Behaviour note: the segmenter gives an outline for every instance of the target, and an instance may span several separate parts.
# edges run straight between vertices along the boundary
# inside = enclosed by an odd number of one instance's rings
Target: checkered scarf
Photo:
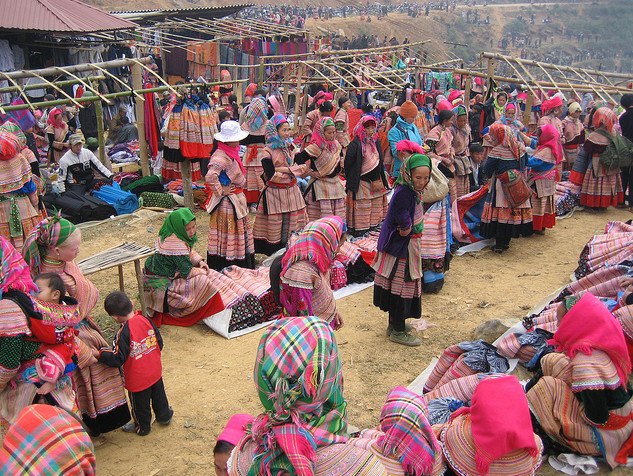
[[[292,264],[298,261],[306,260],[315,264],[321,273],[325,273],[330,267],[335,256],[339,241],[347,229],[346,223],[339,216],[331,216],[319,219],[307,224],[299,236],[298,240],[290,247],[282,259],[283,275]]]
[[[257,450],[248,476],[275,475],[285,471],[301,476],[313,475],[317,447],[343,442],[347,440],[346,403],[342,394],[343,387],[341,365],[336,342],[332,329],[325,321],[316,317],[293,317],[278,320],[267,329],[260,341],[254,373],[254,377],[261,402],[266,411],[258,416],[247,433],[257,445]]]
[[[92,442],[80,423],[64,410],[50,405],[36,404],[23,408],[17,419],[9,428],[3,442],[0,458],[1,473],[15,475],[21,474],[54,475],[66,474],[79,475],[96,475],[96,461]]]
[[[29,268],[23,258],[10,242],[3,237],[0,237],[0,250],[1,254],[0,269],[0,299],[2,294],[9,289],[19,290],[28,293],[37,290],[37,286],[32,281]]]
[[[41,221],[36,227],[32,229],[25,241],[22,253],[31,270],[33,276],[38,275],[42,257],[43,257],[48,247],[61,245],[76,229],[75,225],[58,215],[54,215]]]
[[[265,130],[266,144],[268,147],[274,150],[281,150],[289,165],[291,165],[293,159],[292,152],[294,147],[292,138],[283,140],[279,135],[278,129],[282,124],[287,123],[287,119],[281,114],[276,114],[272,119],[267,122]]]
[[[24,133],[17,124],[12,121],[8,121],[0,126],[0,130],[8,132],[14,134],[18,140],[18,151],[20,151],[26,147],[26,137]]]
[[[330,152],[335,152],[337,145],[336,139],[332,141],[328,141],[325,137],[325,129],[330,126],[335,127],[333,119],[329,116],[323,116],[317,123],[313,130],[310,143],[313,143],[321,149],[324,149]]]
[[[266,124],[267,120],[268,109],[266,99],[261,97],[257,97],[252,100],[245,114],[244,122],[242,125],[243,129],[252,133],[261,133]]]
[[[386,434],[379,438],[377,443],[384,455],[397,459],[408,474],[419,476],[431,474],[436,454],[441,451],[438,441],[427,418],[427,407],[420,396],[400,386],[391,391],[381,412],[381,430]]]

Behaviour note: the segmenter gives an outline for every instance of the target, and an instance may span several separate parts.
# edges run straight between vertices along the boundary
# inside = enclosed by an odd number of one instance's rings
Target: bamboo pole
[[[120,59],[104,62],[89,64],[83,64],[61,67],[53,67],[26,71],[24,70],[5,73],[7,77],[18,79],[27,78],[33,76],[46,76],[57,75],[60,69],[66,73],[74,73],[94,70],[93,64],[106,68],[113,68],[131,66],[136,61],[146,63],[151,60],[148,58],[142,58],[138,60],[128,59]]]
[[[534,93],[530,90],[527,95],[525,111],[524,110],[523,122],[525,126],[525,127],[529,129],[529,121],[530,121],[534,98]]]
[[[471,110],[470,109],[470,97],[472,85],[472,77],[468,76],[467,75],[465,82],[464,104],[466,108],[467,111]]]
[[[564,71],[573,72],[577,74],[577,72],[573,67],[569,66],[561,66],[550,63],[546,63],[540,62],[533,60],[523,59],[521,60],[525,65],[534,66],[541,65],[546,68],[551,69],[556,69],[557,67]],[[582,71],[587,74],[603,74],[613,78],[620,78],[629,80],[633,79],[633,75],[629,74],[622,73],[608,72],[606,73],[595,70],[583,69]],[[482,55],[483,58],[490,58],[501,59],[505,56],[500,54],[495,53],[483,52]]]
[[[97,123],[98,136],[99,150],[99,159],[105,166],[106,161],[104,133],[105,133],[103,108],[100,100],[94,102],[95,108],[95,112]],[[92,84],[96,84],[96,82]]]
[[[494,77],[495,71],[495,62],[494,58],[488,58],[487,67],[487,92],[486,97],[488,97],[492,96],[492,82]]]
[[[194,209],[193,193],[191,173],[191,163],[189,159],[185,159],[184,161],[180,163],[180,167],[182,179],[183,190],[183,194],[185,202],[185,205],[191,209]]]
[[[289,99],[289,87],[284,87],[283,89],[283,93],[284,109],[287,108],[288,103]],[[290,80],[290,67],[289,65],[285,67],[285,72],[284,77],[285,81],[289,82]]]
[[[143,176],[148,177],[150,174],[150,169],[147,144],[145,130],[145,114],[144,101],[136,101],[135,104],[136,119],[139,139],[139,147],[141,164]],[[132,78],[132,85],[134,89],[142,90],[142,77],[140,63],[136,63],[131,66]],[[183,176],[183,183],[184,181],[184,174]]]
[[[296,88],[295,98],[294,119],[294,129],[296,133],[300,130],[299,125],[299,117],[301,105],[301,92],[303,75],[305,74],[305,65],[301,64],[298,70]],[[306,90],[305,94],[307,94],[307,86]]]
[[[24,91],[40,89],[48,87],[48,80],[46,84],[39,83],[35,84],[12,86],[0,87],[0,93],[20,91]],[[61,86],[74,85],[80,82],[74,79],[73,80],[55,81],[56,86]],[[86,81],[97,81],[106,79],[106,76],[92,76],[94,77],[85,78]]]

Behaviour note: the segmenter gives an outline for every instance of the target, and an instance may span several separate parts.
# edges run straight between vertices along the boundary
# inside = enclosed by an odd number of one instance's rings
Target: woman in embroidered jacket
[[[29,233],[40,221],[40,216],[38,210],[38,195],[37,186],[34,180],[29,162],[22,152],[26,144],[26,137],[21,133],[17,135],[2,129],[0,133],[0,235],[11,242],[17,250],[21,251],[26,237]]]
[[[459,105],[453,109],[455,116],[455,121],[451,128],[453,138],[452,145],[454,152],[454,158],[456,194],[455,199],[470,193],[470,178],[473,171],[473,165],[469,151],[469,144],[471,140],[471,130],[468,121],[468,114],[465,106]]]
[[[633,454],[633,420],[629,417],[633,413],[632,392],[628,383],[631,370],[631,364],[623,331],[619,322],[598,298],[588,292],[580,298],[568,296],[558,307],[558,328],[549,344],[557,346],[557,352],[547,354],[541,359],[542,377],[536,377],[527,384],[527,396],[531,410],[542,431],[554,442],[576,453],[603,457],[611,469],[627,462],[627,458]]]
[[[244,167],[246,171],[246,175],[245,196],[249,204],[258,202],[260,194],[264,187],[261,177],[263,170],[261,163],[265,140],[265,135],[266,125],[268,121],[268,106],[265,98],[261,97],[256,97],[251,102],[246,111],[243,123],[241,125],[242,129],[249,133],[246,139],[242,140],[241,145],[246,145],[246,151],[244,155]]]
[[[350,234],[358,236],[368,232],[382,222],[387,211],[387,199],[386,195],[388,184],[384,168],[382,148],[376,129],[376,120],[371,116],[363,116],[356,127],[354,140],[349,144],[345,158],[347,201],[347,217]]]
[[[341,144],[343,157],[345,157],[347,148],[350,143],[349,130],[349,123],[348,110],[353,106],[348,96],[343,95],[338,100],[339,107],[334,117],[334,121],[336,128],[336,137],[339,143]]]
[[[43,220],[31,231],[24,245],[23,254],[31,269],[33,276],[43,272],[53,272],[59,274],[64,282],[68,295],[78,300],[82,320],[78,326],[78,334],[75,343],[78,362],[77,367],[73,372],[73,379],[79,408],[86,424],[94,434],[104,433],[120,427],[131,419],[124,390],[123,382],[119,369],[109,367],[94,360],[93,351],[109,346],[90,314],[98,300],[99,292],[94,284],[85,277],[75,262],[81,243],[81,231],[70,222],[57,216]]]
[[[521,236],[529,236],[533,234],[532,215],[531,203],[529,199],[515,208],[511,207],[504,194],[500,177],[506,173],[514,175],[525,168],[523,158],[525,151],[525,145],[516,139],[514,132],[508,126],[500,124],[492,124],[489,129],[489,133],[484,136],[483,145],[488,152],[488,156],[484,165],[484,175],[489,178],[496,176],[491,183],[482,214],[481,235],[487,238],[497,238],[493,251],[500,253],[509,248],[511,238],[517,238]]]
[[[425,144],[431,147],[431,152],[429,152],[429,157],[439,160],[449,170],[453,177],[449,177],[449,189],[451,204],[455,201],[457,197],[456,181],[455,179],[454,150],[452,145],[453,141],[453,136],[452,127],[455,120],[455,113],[449,109],[445,109],[439,112],[438,121],[438,125],[435,126],[424,139]]]
[[[423,271],[422,267],[421,240],[423,228],[424,208],[421,196],[429,181],[432,164],[430,157],[420,154],[413,154],[403,164],[396,183],[397,187],[390,203],[388,212],[382,227],[377,247],[377,252],[372,266],[376,272],[374,287],[374,305],[389,313],[388,337],[394,342],[410,346],[417,346],[422,343],[419,339],[408,333],[405,320],[411,318],[419,318],[421,314],[421,302]]]
[[[311,179],[304,194],[307,206],[308,220],[313,221],[323,217],[335,215],[346,219],[345,190],[339,176],[341,169],[340,159],[341,147],[335,137],[336,131],[333,120],[329,117],[324,117],[319,122],[314,130],[310,144],[295,159],[296,163],[302,165],[310,161],[311,168],[310,175]]]
[[[619,167],[607,167],[600,162],[600,157],[611,143],[610,135],[615,134],[615,125],[617,121],[617,117],[613,111],[606,107],[601,107],[594,112],[592,120],[593,131],[588,136],[586,140],[570,175],[570,180],[578,185],[582,185],[580,202],[582,206],[601,208],[616,206],[624,201],[624,196],[620,171]]]
[[[565,161],[564,166],[564,170],[571,170],[581,148],[585,141],[585,130],[583,125],[579,118],[582,111],[580,104],[577,101],[570,104],[568,111],[568,115],[563,119]]]
[[[563,161],[563,152],[558,132],[552,124],[544,124],[537,129],[538,141],[534,155],[528,159],[528,166],[530,170],[529,177],[534,184],[536,195],[531,198],[533,225],[534,232],[543,232],[545,228],[553,228],[556,222],[556,208],[555,204],[556,182],[556,171],[555,166]]]
[[[337,216],[330,216],[309,223],[300,234],[297,240],[286,252],[281,262],[282,266],[280,278],[280,300],[286,316],[317,316],[331,324],[334,329],[340,328],[343,324],[342,317],[337,310],[330,282],[331,267],[341,245],[345,242],[347,228],[344,220]]]
[[[169,214],[162,225],[155,246],[157,253],[146,260],[143,273],[144,291],[148,298],[148,307],[154,314],[154,321],[158,327],[163,323],[188,326],[224,309],[221,297],[212,283],[208,266],[197,252],[192,249],[197,240],[195,216],[189,208],[181,208]]]
[[[251,226],[249,221],[247,201],[243,189],[245,182],[245,171],[239,155],[239,141],[247,137],[247,132],[243,131],[236,121],[226,121],[221,124],[221,131],[214,136],[219,146],[210,159],[206,180],[211,189],[212,193],[205,206],[210,215],[210,225],[207,256],[207,263],[213,269],[220,271],[226,266],[235,265],[245,268],[254,268],[254,244]]]
[[[266,127],[266,146],[263,153],[262,164],[266,178],[266,187],[259,202],[253,231],[256,251],[270,255],[287,244],[292,232],[302,229],[308,221],[305,202],[297,182],[297,177],[302,177],[309,172],[309,164],[297,165],[293,163],[296,150],[290,137],[291,131],[286,118],[280,114],[276,114],[268,123]]]
[[[20,253],[4,238],[0,237],[0,342],[0,402],[0,432],[13,422],[24,407],[34,402],[45,401],[50,404],[62,407],[69,411],[77,411],[75,394],[70,376],[66,369],[75,351],[75,329],[81,320],[76,300],[65,296],[60,303],[47,302],[37,299],[37,285],[32,281],[29,268]]]

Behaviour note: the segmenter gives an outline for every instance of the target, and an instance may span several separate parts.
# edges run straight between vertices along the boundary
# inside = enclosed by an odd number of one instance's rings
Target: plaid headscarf
[[[20,151],[26,147],[26,137],[24,133],[17,124],[11,121],[8,121],[0,126],[0,130],[14,134],[17,138],[18,142],[19,150]]]
[[[22,252],[24,258],[31,270],[32,275],[36,276],[39,272],[42,257],[45,255],[47,248],[60,245],[76,230],[76,226],[59,215],[54,215],[43,220],[34,228],[30,232],[25,241]]]
[[[363,157],[367,157],[369,153],[378,154],[376,141],[378,138],[378,134],[376,130],[372,136],[367,136],[366,130],[365,128],[366,124],[372,122],[377,125],[376,119],[372,116],[367,115],[361,117],[354,130],[354,135],[359,138],[361,145]]]
[[[282,274],[286,272],[289,266],[298,261],[306,260],[315,264],[321,273],[325,273],[330,267],[334,259],[339,242],[343,234],[347,232],[347,226],[344,220],[337,216],[330,216],[319,219],[307,224],[300,234],[298,239],[287,251],[282,260],[283,269]]]
[[[489,128],[488,135],[493,146],[502,145],[510,150],[516,160],[519,160],[519,145],[513,131],[506,125],[498,123],[494,123]]]
[[[285,116],[281,114],[276,114],[266,125],[265,135],[266,139],[266,145],[274,150],[281,150],[289,164],[292,164],[292,160],[293,140],[291,139],[282,140],[278,132],[277,128],[283,124],[288,122]]]
[[[1,255],[0,268],[0,299],[4,292],[10,289],[18,290],[27,293],[37,290],[37,286],[32,281],[29,268],[22,256],[13,246],[8,240],[0,236],[0,251]]]
[[[347,436],[346,403],[342,395],[343,387],[341,364],[335,337],[332,329],[328,323],[319,318],[311,316],[279,319],[269,326],[260,340],[254,372],[254,378],[261,402],[266,410],[255,419],[249,430],[245,442],[251,439],[258,445],[248,476],[275,475],[288,470],[292,475],[304,476],[313,475],[317,447],[346,442]]]
[[[325,128],[329,126],[336,127],[333,120],[330,116],[325,116],[320,119],[315,126],[312,134],[310,144],[314,143],[316,145],[321,149],[324,149],[330,152],[335,152],[337,145],[336,139],[332,141],[326,140],[324,134]]]
[[[192,239],[188,235],[185,226],[196,218],[192,211],[186,207],[174,211],[169,214],[165,220],[159,232],[159,235],[162,240],[173,234],[178,238],[186,243],[191,247],[198,241],[197,232]]]
[[[251,102],[247,109],[242,127],[243,129],[252,133],[260,133],[266,124],[268,111],[266,99],[261,97],[256,97]]]
[[[596,129],[602,128],[608,133],[613,135],[615,131],[614,129],[618,119],[616,115],[612,110],[607,107],[599,107],[594,114],[592,124],[593,128]]]
[[[441,448],[428,420],[426,415],[428,411],[424,400],[418,395],[401,386],[391,391],[381,412],[380,429],[386,434],[379,438],[377,443],[384,455],[398,460],[407,474],[421,476],[431,474],[437,453],[441,453]]]
[[[416,191],[412,178],[412,171],[416,168],[422,166],[429,167],[431,173],[432,169],[432,163],[430,158],[425,155],[416,153],[412,155],[402,164],[399,175],[395,183],[397,185],[403,185],[410,188],[417,193],[417,199],[421,202],[423,198],[423,191]]]
[[[0,453],[0,465],[2,474],[21,475],[19,474],[58,475],[64,474],[73,475],[96,475],[96,461],[92,441],[80,423],[64,410],[50,405],[34,404],[22,409],[17,419],[8,429]]]

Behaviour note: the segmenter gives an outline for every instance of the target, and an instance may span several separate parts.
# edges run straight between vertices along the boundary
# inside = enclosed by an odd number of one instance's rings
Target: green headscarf
[[[432,164],[431,160],[428,156],[421,154],[413,154],[402,164],[399,176],[396,181],[396,185],[405,185],[418,193],[418,198],[421,202],[422,193],[415,190],[414,184],[412,180],[412,171],[416,168],[422,166],[429,167],[430,171],[432,168]]]
[[[198,241],[197,234],[192,238],[189,237],[185,228],[187,224],[196,219],[192,211],[188,208],[181,208],[170,213],[165,220],[159,232],[159,235],[162,240],[173,234],[191,247]]]
[[[422,166],[429,167],[429,175],[432,169],[432,164],[431,160],[428,156],[421,154],[413,154],[402,164],[399,175],[396,181],[396,185],[403,185],[412,189],[417,195],[417,202],[423,202],[423,191],[416,191],[412,178],[412,171],[416,168]],[[423,222],[421,222],[417,225],[414,225],[413,232],[417,234],[421,233],[423,229]]]

